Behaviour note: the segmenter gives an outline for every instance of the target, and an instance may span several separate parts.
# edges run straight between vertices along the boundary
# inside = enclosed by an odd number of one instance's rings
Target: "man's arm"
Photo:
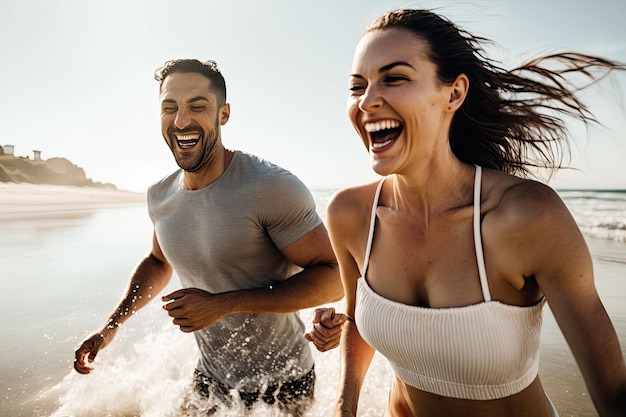
[[[285,313],[313,307],[339,300],[344,296],[336,260],[324,225],[322,223],[304,236],[281,251],[294,264],[301,266],[303,270],[282,282],[263,288],[234,291],[217,294],[212,294],[196,288],[180,289],[161,298],[167,303],[163,307],[174,320],[174,324],[179,325],[182,331],[187,332],[195,331],[211,325],[227,315],[238,313]]]
[[[155,235],[153,238],[153,245],[151,253],[141,260],[131,275],[129,282],[122,298],[107,320],[103,327],[88,338],[79,346],[75,352],[74,369],[81,374],[87,374],[94,369],[84,362],[92,363],[100,350],[108,345],[114,337],[119,326],[141,308],[150,302],[168,283],[172,275],[172,269],[162,253]]]

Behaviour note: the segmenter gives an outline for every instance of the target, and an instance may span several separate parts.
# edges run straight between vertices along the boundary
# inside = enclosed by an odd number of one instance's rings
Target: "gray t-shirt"
[[[217,180],[201,190],[186,190],[181,187],[182,171],[177,171],[149,188],[147,196],[148,208],[161,249],[179,277],[184,288],[198,288],[214,293],[245,289],[268,287],[299,272],[301,268],[289,262],[280,251],[306,234],[323,222],[315,210],[315,202],[310,192],[298,178],[289,172],[255,156],[237,150],[227,169]],[[196,368],[203,374],[214,378],[230,387],[246,392],[258,391],[263,384],[270,382],[284,382],[298,379],[311,370],[314,361],[308,343],[303,336],[304,326],[297,313],[282,314],[233,314],[204,329],[194,332],[201,354]]]

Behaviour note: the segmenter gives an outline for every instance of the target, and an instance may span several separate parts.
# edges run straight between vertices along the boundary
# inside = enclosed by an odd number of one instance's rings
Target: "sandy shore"
[[[145,202],[145,194],[120,190],[88,187],[30,184],[0,183],[0,216],[11,216],[63,210],[70,210],[92,208],[112,204],[136,204]]]

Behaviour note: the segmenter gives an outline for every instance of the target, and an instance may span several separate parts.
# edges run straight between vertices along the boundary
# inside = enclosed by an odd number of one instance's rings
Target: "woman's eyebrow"
[[[392,63],[391,63],[380,68],[379,72],[384,72],[389,70],[397,66],[406,66],[412,68],[410,69],[414,69],[414,67],[410,64],[408,62],[402,61],[397,61]]]
[[[412,69],[415,69],[412,65],[404,61],[397,61],[392,63],[391,63],[384,66],[380,68],[378,72],[381,73],[385,72],[394,68],[398,66],[404,66],[408,67]],[[350,74],[350,77],[362,79],[364,77],[358,74]]]

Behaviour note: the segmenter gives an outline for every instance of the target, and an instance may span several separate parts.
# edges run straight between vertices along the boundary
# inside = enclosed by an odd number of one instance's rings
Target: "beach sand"
[[[0,182],[0,219],[14,219],[18,217],[26,217],[37,213],[94,208],[112,204],[133,204],[145,202],[145,193],[140,193],[114,189],[71,186],[17,183],[8,183]]]

